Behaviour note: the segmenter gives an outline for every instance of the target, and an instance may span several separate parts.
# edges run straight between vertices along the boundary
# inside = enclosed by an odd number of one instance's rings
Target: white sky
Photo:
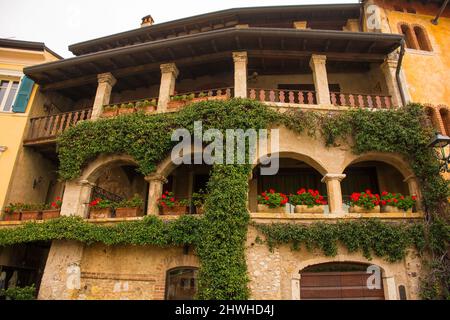
[[[9,0],[0,0],[0,38],[44,42],[48,47],[64,57],[73,56],[66,48],[71,44],[134,29],[140,26],[141,17],[151,13],[156,23],[160,23],[199,14],[236,7],[312,4],[343,3],[357,3],[357,0],[224,0],[183,0],[161,0],[157,1],[145,0]]]

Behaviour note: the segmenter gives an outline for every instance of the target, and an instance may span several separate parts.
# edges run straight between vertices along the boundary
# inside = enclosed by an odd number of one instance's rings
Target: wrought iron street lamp
[[[443,172],[449,172],[450,154],[450,137],[443,135],[439,133],[436,133],[434,139],[429,143],[428,147],[434,148],[437,159],[441,162],[440,171]]]

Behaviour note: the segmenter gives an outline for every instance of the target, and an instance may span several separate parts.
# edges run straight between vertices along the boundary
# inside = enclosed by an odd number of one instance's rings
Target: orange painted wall
[[[403,63],[403,69],[408,85],[408,89],[412,102],[429,103],[435,105],[445,105],[450,106],[450,8],[449,6],[439,20],[439,25],[433,25],[431,21],[439,10],[438,4],[431,4],[423,5],[417,1],[408,2],[406,1],[396,1],[376,0],[376,4],[383,9],[392,33],[399,33],[398,24],[404,22],[411,25],[418,24],[425,28],[433,50],[432,52],[408,49],[405,55]],[[394,6],[405,8],[412,8],[416,10],[416,13],[399,12],[394,10]]]

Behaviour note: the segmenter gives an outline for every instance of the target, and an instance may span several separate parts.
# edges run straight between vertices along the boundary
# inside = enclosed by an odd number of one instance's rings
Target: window
[[[197,291],[197,275],[198,271],[197,268],[185,267],[170,270],[167,272],[166,289],[166,300],[193,300],[195,295]]]
[[[19,81],[1,80],[0,81],[0,111],[5,111],[9,112],[12,110],[12,106],[18,89],[19,83]]]
[[[416,10],[415,9],[410,7],[411,8],[408,8],[406,9],[407,13],[414,14],[416,14]]]
[[[399,6],[394,6],[394,10],[399,12],[403,12],[403,8]]]
[[[415,26],[414,29],[414,33],[419,47],[418,49],[425,51],[432,51],[432,49],[425,31],[423,27],[419,26]]]
[[[416,49],[416,47],[414,41],[414,36],[409,25],[405,24],[403,24],[400,26],[400,30],[401,32],[405,37],[406,46],[407,48]]]
[[[450,112],[445,108],[441,108],[439,111],[440,116],[444,127],[442,128],[446,131],[442,132],[448,136],[449,134],[450,136]]]

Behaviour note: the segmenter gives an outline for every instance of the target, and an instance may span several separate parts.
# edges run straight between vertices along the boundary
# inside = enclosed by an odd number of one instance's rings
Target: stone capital
[[[247,52],[233,52],[233,59],[235,63],[238,62],[243,62],[247,63],[248,59]]]
[[[97,76],[99,85],[101,83],[106,83],[110,85],[110,86],[114,86],[115,85],[117,81],[115,77],[110,73],[109,72],[107,73],[98,74]]]
[[[381,68],[384,70],[396,69],[398,64],[398,60],[392,58],[388,58],[381,64]]]
[[[167,63],[165,64],[161,64],[160,66],[161,72],[162,74],[167,73],[172,73],[175,78],[177,78],[179,74],[179,71],[175,64],[176,63]]]
[[[147,182],[158,181],[162,183],[163,184],[168,182],[167,178],[164,176],[160,174],[152,174],[147,176],[146,175],[145,179]]]
[[[332,180],[336,180],[340,182],[341,181],[346,177],[346,174],[325,174],[321,181],[323,183],[325,183]]]
[[[91,182],[87,180],[81,180],[78,182],[78,186],[79,185],[83,187],[85,186],[94,187],[96,186],[96,184]]]
[[[313,68],[314,68],[314,66],[321,64],[326,64],[326,55],[318,55],[314,54],[311,56],[310,63],[310,67]]]

